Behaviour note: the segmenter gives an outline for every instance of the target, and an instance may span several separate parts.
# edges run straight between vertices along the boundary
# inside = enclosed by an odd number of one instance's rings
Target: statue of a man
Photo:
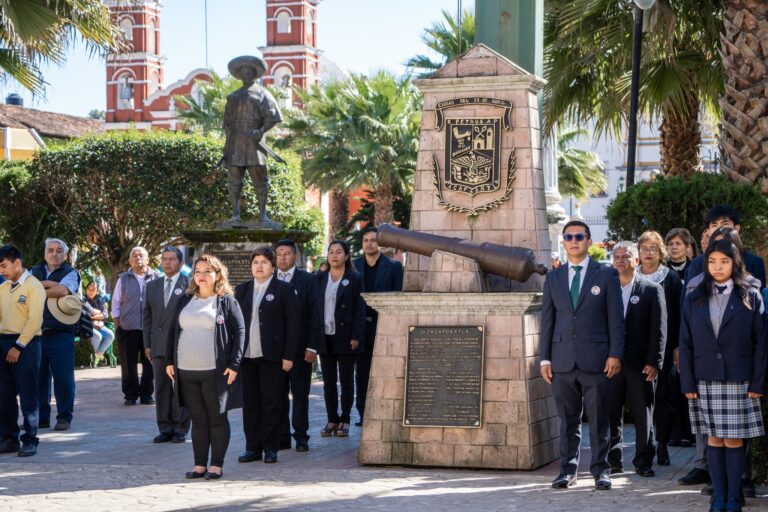
[[[273,97],[266,89],[255,83],[256,79],[264,75],[267,67],[261,58],[253,56],[240,56],[230,61],[228,67],[230,74],[244,82],[242,87],[228,95],[225,110],[223,128],[226,138],[224,150],[224,162],[228,170],[228,178],[233,212],[230,220],[234,222],[240,221],[240,203],[246,170],[250,174],[258,200],[259,220],[263,223],[270,223],[266,211],[269,184],[265,154],[259,150],[259,144],[265,133],[283,120],[277,103]]]

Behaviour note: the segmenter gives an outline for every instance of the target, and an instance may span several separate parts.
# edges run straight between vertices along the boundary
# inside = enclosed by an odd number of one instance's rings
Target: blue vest
[[[63,264],[46,277],[46,264],[42,263],[32,268],[29,272],[40,281],[48,280],[52,281],[59,282],[72,271],[77,272],[78,284],[80,283],[80,277],[79,272],[67,263]],[[43,317],[43,323],[42,327],[43,331],[53,330],[57,331],[70,332],[74,333],[77,327],[79,322],[76,322],[72,325],[63,324],[56,319],[50,312],[46,300]]]

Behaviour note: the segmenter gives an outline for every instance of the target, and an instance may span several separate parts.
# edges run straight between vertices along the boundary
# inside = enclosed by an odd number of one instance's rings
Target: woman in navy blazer
[[[317,299],[323,304],[325,336],[325,346],[321,346],[319,351],[321,362],[324,385],[324,395],[328,420],[326,427],[321,430],[321,437],[327,437],[333,435],[344,437],[348,435],[351,411],[354,399],[354,369],[356,359],[365,335],[365,303],[361,294],[364,289],[363,277],[353,269],[350,258],[350,247],[345,241],[335,240],[328,246],[328,255],[329,271],[318,274]],[[341,412],[339,415],[337,381],[341,387]]]
[[[707,455],[714,492],[712,511],[740,511],[741,479],[745,462],[743,440],[765,435],[759,400],[763,392],[766,373],[766,335],[761,292],[749,284],[741,254],[731,240],[723,239],[710,244],[705,254],[706,267],[703,281],[684,300],[680,337],[680,371],[682,391],[689,400],[689,410],[693,433],[708,435]]]
[[[230,427],[226,412],[242,406],[242,390],[236,381],[239,372],[244,349],[245,327],[242,314],[228,281],[226,267],[214,256],[201,254],[193,264],[194,278],[190,283],[188,293],[179,299],[169,332],[166,373],[171,380],[179,383],[175,387],[178,403],[189,411],[192,422],[192,440],[195,463],[194,470],[185,474],[188,479],[204,478],[211,481],[221,477],[224,458],[230,439]],[[210,449],[210,467],[207,461]]]

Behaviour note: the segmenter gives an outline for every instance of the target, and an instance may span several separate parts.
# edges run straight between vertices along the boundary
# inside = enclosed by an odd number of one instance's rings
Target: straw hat
[[[47,305],[48,309],[55,319],[64,324],[69,325],[73,325],[77,323],[81,316],[82,306],[82,302],[79,296],[71,294],[66,296],[58,298],[47,298]]]
[[[249,67],[255,70],[256,74],[255,78],[257,79],[266,73],[266,65],[263,59],[255,56],[240,56],[231,60],[228,64],[228,69],[231,75],[236,78],[242,79],[241,73],[242,69]]]

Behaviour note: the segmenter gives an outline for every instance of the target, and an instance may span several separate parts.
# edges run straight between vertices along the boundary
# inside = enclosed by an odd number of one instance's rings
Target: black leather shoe
[[[65,431],[70,429],[72,424],[68,421],[64,420],[57,420],[57,421],[54,427],[54,431]]]
[[[154,400],[150,397],[148,398],[142,398],[139,402],[143,405],[153,405],[155,404],[155,400]]]
[[[309,451],[308,441],[306,440],[297,440],[296,443],[296,451],[299,452],[305,452]]]
[[[277,461],[277,452],[269,450],[265,450],[264,455],[264,463],[276,463]]]
[[[204,474],[205,481],[206,480],[215,480],[220,479],[223,475],[223,471],[220,473],[215,473],[208,471]]]
[[[663,443],[659,443],[657,450],[657,461],[658,465],[663,466],[670,466],[670,458],[667,446],[667,444]]]
[[[6,439],[0,443],[0,454],[7,453],[16,453],[20,451],[20,446],[18,441],[10,440],[11,439]]]
[[[190,471],[192,472],[187,472],[185,475],[186,479],[200,479],[205,477],[206,476],[206,472],[204,471],[199,473],[194,471]]]
[[[726,508],[726,502],[724,499],[721,499],[713,501],[710,507],[710,512],[726,512],[731,509]]]
[[[133,399],[134,400],[127,399],[124,401],[124,405],[127,406],[133,406],[137,404],[137,400]]]
[[[701,493],[702,495],[713,496],[714,492],[714,488],[710,482],[709,484],[707,484],[701,489]]]
[[[711,480],[709,472],[698,468],[693,468],[688,474],[681,478],[677,481],[679,485],[696,485],[709,484]]]
[[[174,443],[185,443],[186,441],[186,435],[182,433],[174,433],[172,436],[171,442]]]
[[[680,447],[681,445],[681,440],[679,439],[673,439],[668,442],[668,446],[675,447]]]
[[[640,467],[635,470],[636,474],[637,474],[642,477],[653,477],[656,475],[655,474],[654,470],[650,467]]]
[[[173,436],[169,433],[162,433],[153,438],[153,443],[164,443],[169,442],[172,440]]]
[[[361,427],[363,424],[363,420],[361,420],[355,423],[356,428],[357,427]]]
[[[261,452],[246,450],[241,453],[238,458],[238,462],[243,463],[247,463],[261,460],[262,458]]]
[[[21,447],[18,452],[18,457],[28,457],[36,455],[37,451],[37,445],[29,443],[24,443]]]
[[[559,489],[565,489],[576,485],[577,480],[577,476],[574,474],[560,474],[552,483],[552,488]]]
[[[755,498],[756,494],[755,485],[753,481],[749,479],[742,479],[742,492],[744,497],[749,498]]]
[[[610,490],[612,485],[610,477],[610,469],[602,472],[599,476],[595,477],[595,486],[596,490]]]
[[[292,443],[290,439],[288,439],[280,442],[279,446],[279,450],[288,450],[292,449]]]
[[[38,426],[39,429],[46,429],[51,427],[50,421],[39,421]]]

